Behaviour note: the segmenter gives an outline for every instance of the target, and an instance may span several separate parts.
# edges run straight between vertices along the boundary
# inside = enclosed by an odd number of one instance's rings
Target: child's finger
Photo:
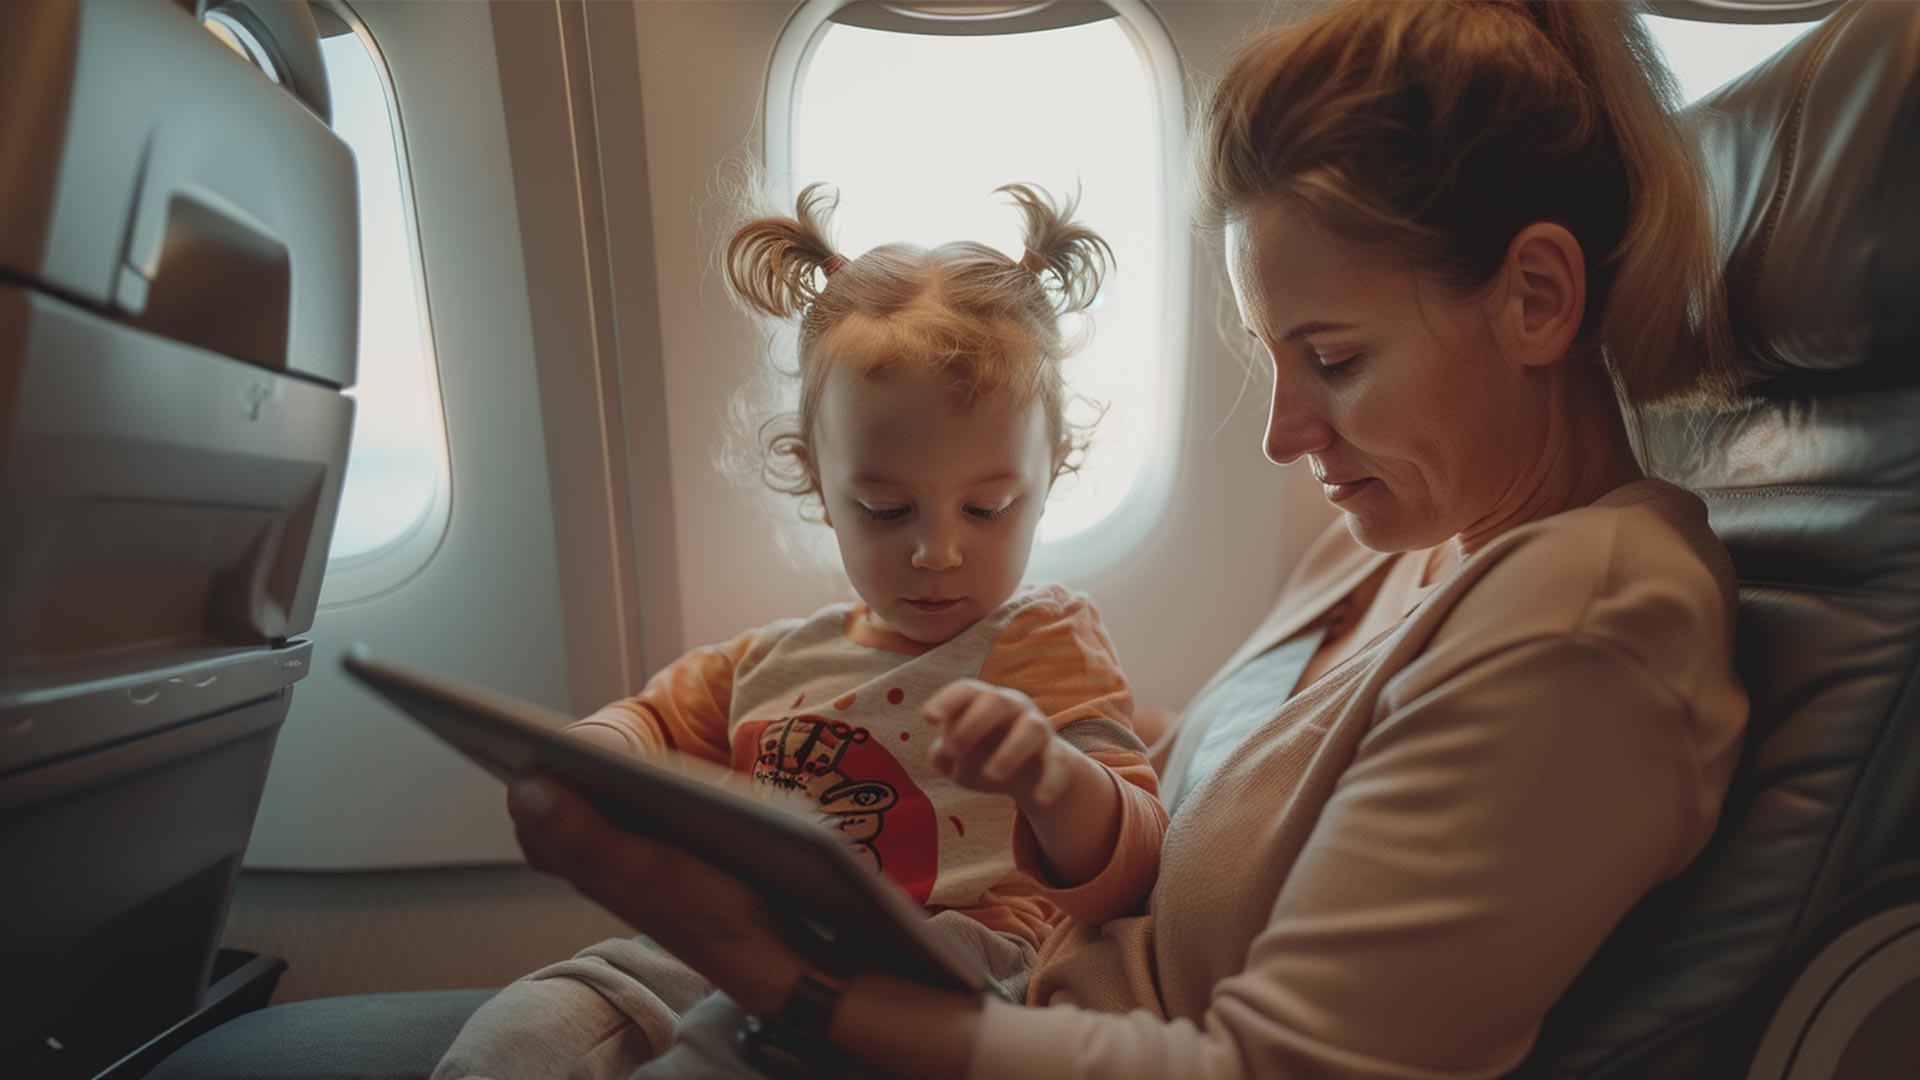
[[[989,693],[978,696],[958,718],[950,722],[943,736],[961,760],[977,756],[983,745],[988,749],[999,741],[999,732],[1019,716],[1018,706],[1000,695]]]
[[[971,679],[962,679],[949,683],[934,694],[921,706],[920,715],[925,722],[945,725],[950,723],[987,690],[986,685]]]
[[[1003,783],[1012,777],[1037,754],[1043,752],[1053,735],[1043,723],[1016,723],[1009,729],[997,747],[981,766],[980,775],[986,781],[997,784]]]

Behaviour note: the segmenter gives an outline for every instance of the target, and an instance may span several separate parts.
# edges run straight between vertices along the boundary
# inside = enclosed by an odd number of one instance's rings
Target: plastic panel
[[[165,3],[89,0],[79,3],[0,3],[0,42],[32,42],[21,58],[0,45],[0,129],[8,167],[0,178],[0,277],[19,280],[167,336],[272,369],[298,372],[340,387],[354,382],[357,293],[356,191],[349,152],[314,112],[231,52],[179,7]]]
[[[52,299],[0,284],[0,605],[0,690],[23,693],[29,680],[62,685],[68,665],[85,664],[89,679],[148,669],[161,651],[180,663],[190,651],[281,642],[311,627],[345,463],[352,403],[331,388],[175,345]]]
[[[0,775],[0,866],[5,866],[10,883],[0,900],[0,1060],[13,1061],[17,1052],[52,1037],[96,1066],[109,1063],[199,1006],[206,991],[226,908],[262,789],[265,771],[291,692],[283,686],[262,698],[189,725],[19,773]],[[264,652],[255,658],[261,665],[277,666],[281,658]]]

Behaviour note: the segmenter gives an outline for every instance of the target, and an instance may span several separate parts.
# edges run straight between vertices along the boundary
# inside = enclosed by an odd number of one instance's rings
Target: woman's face
[[[1255,205],[1226,229],[1229,271],[1243,321],[1268,352],[1274,376],[1264,452],[1281,465],[1304,457],[1359,542],[1381,552],[1416,549],[1497,527],[1538,468],[1549,404],[1527,366],[1503,359],[1495,343],[1493,303],[1447,289],[1384,251],[1343,239],[1281,199]]]

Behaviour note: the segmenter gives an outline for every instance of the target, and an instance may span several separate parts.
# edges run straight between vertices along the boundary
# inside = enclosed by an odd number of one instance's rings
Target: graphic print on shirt
[[[751,762],[735,761],[736,767],[782,792],[804,792],[816,802],[828,826],[848,841],[858,859],[897,882],[918,902],[924,903],[931,893],[938,867],[938,841],[932,804],[896,759],[865,728],[813,714],[798,714],[771,721],[742,723],[735,737],[736,757],[751,755]]]

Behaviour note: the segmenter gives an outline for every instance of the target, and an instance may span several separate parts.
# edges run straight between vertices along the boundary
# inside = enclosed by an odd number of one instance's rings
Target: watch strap
[[[803,970],[787,1001],[775,1018],[783,1024],[818,1037],[824,1037],[840,1001],[845,984],[810,968]]]

